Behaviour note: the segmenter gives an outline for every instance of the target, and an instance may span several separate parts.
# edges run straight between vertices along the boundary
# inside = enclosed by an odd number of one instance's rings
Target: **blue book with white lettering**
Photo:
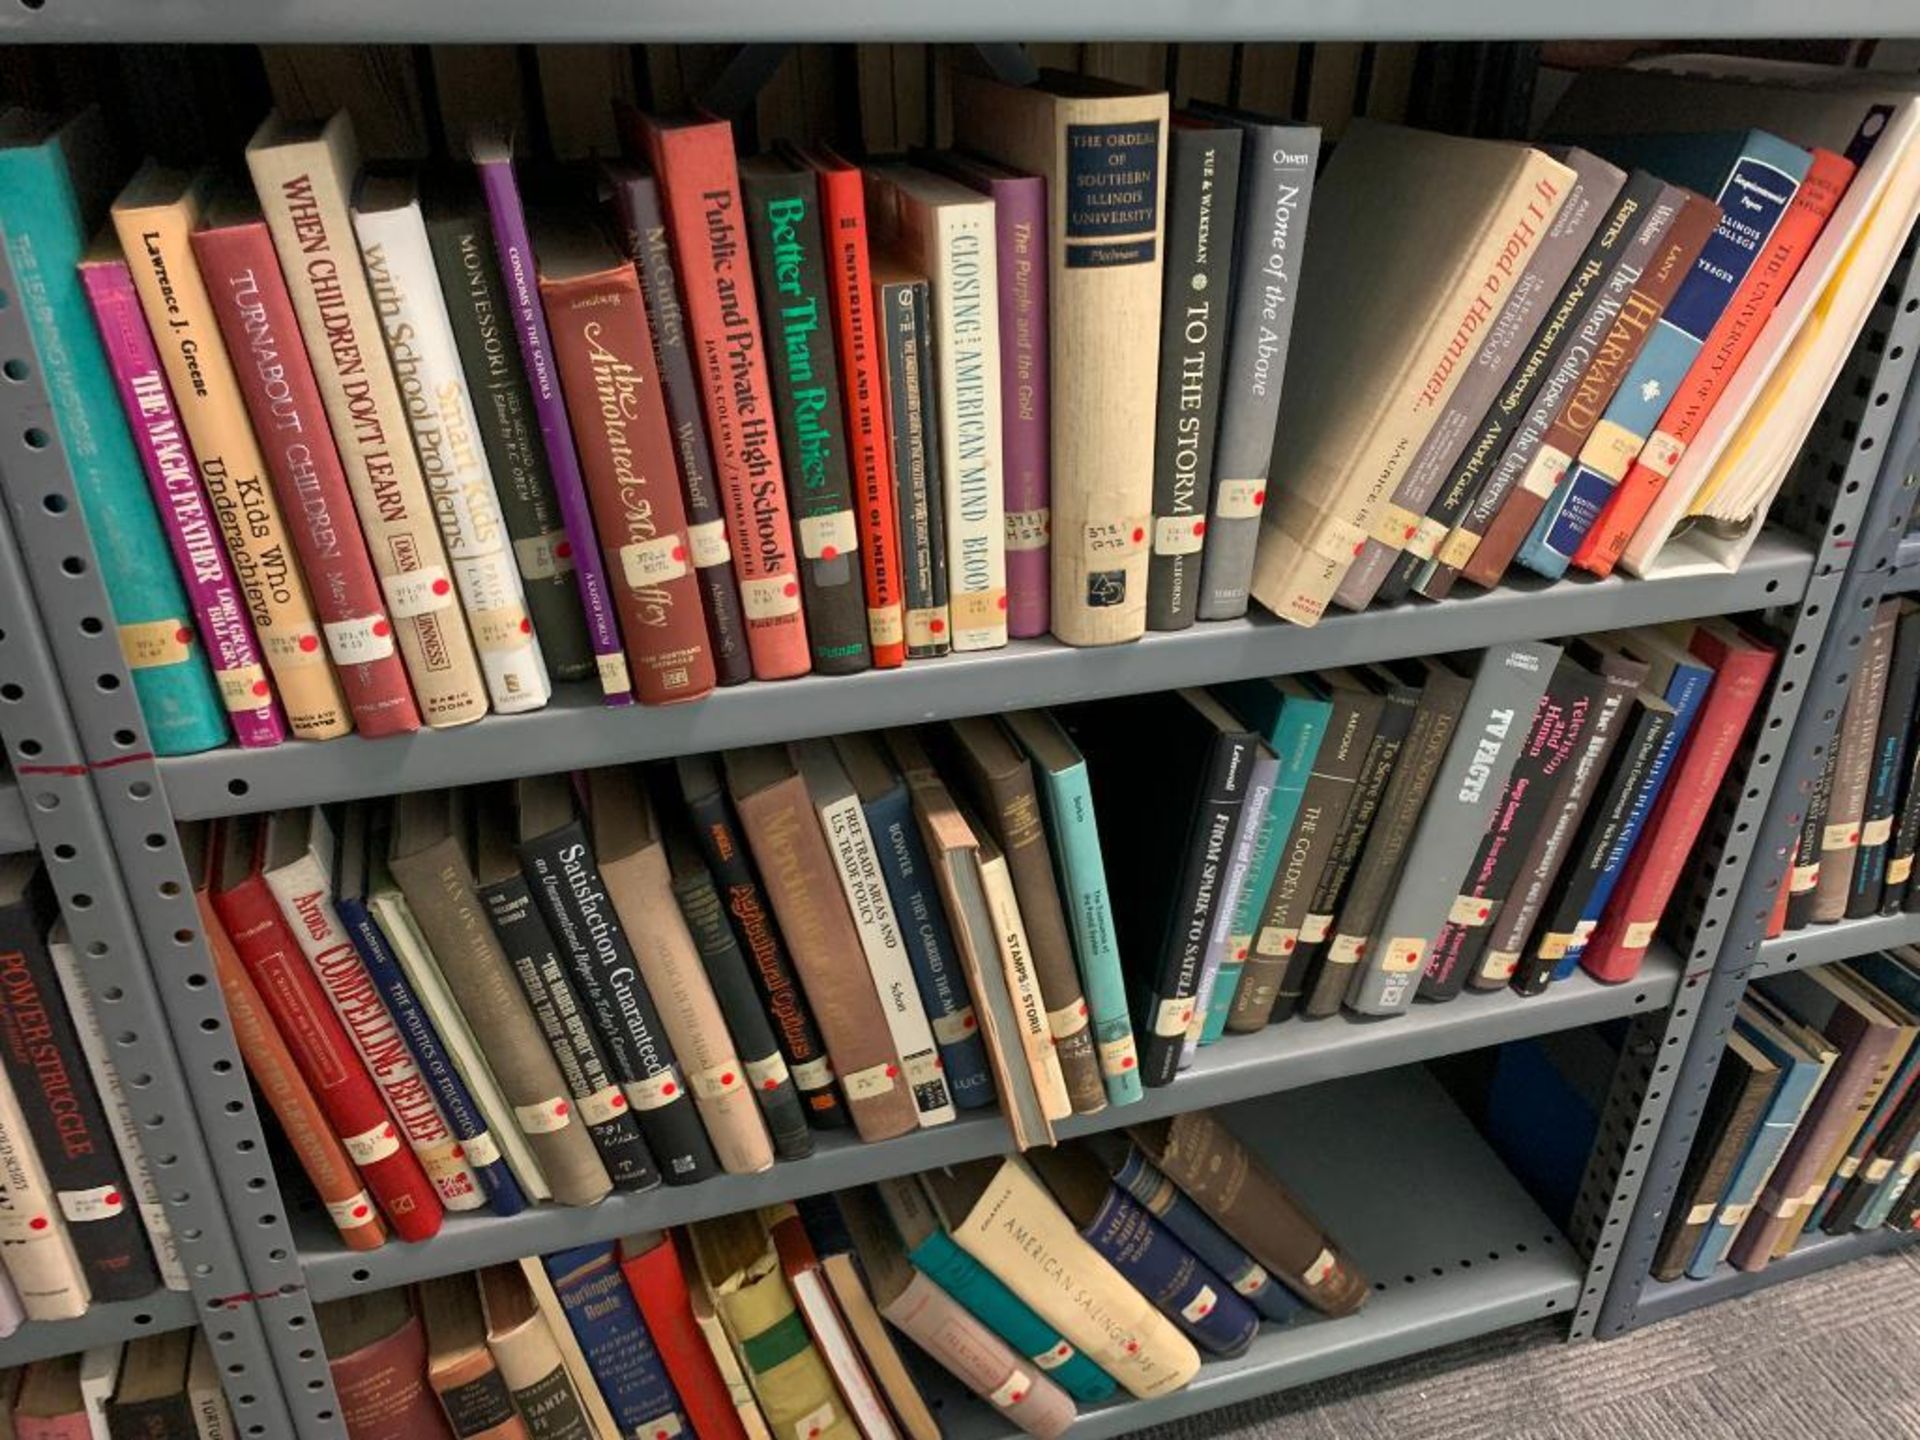
[[[77,269],[123,175],[113,164],[111,140],[99,109],[91,108],[56,127],[18,111],[8,136],[0,139],[0,227],[13,273],[13,292],[26,318],[58,436],[94,547],[133,685],[156,754],[176,756],[226,744],[229,733],[223,708],[151,495]],[[11,445],[47,443],[32,429],[9,437]]]
[[[1723,211],[1718,225],[1654,327],[1567,476],[1545,504],[1517,558],[1524,566],[1550,578],[1559,578],[1604,509],[1715,325],[1791,202],[1812,160],[1808,152],[1760,130],[1723,134],[1615,138],[1601,143],[1600,149],[1615,163],[1642,166],[1717,200]]]
[[[693,1434],[677,1394],[622,1271],[613,1245],[603,1242],[543,1255],[542,1261],[595,1382],[623,1437]]]

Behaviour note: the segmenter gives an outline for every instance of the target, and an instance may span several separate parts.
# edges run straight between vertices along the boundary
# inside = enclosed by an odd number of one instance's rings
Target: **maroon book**
[[[352,1440],[455,1440],[427,1378],[427,1348],[421,1320],[411,1311],[404,1291],[389,1290],[327,1303],[317,1307],[317,1316],[345,1427]]]

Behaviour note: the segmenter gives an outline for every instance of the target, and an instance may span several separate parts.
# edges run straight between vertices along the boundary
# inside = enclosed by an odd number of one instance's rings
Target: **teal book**
[[[1547,502],[1518,556],[1523,565],[1549,578],[1560,578],[1571,559],[1585,559],[1582,547],[1727,305],[1731,302],[1794,197],[1812,160],[1809,152],[1760,130],[1702,135],[1626,137],[1602,143],[1599,150],[1615,163],[1644,166],[1668,180],[1714,198],[1723,210],[1720,221],[1628,371],[1570,473]]]
[[[1108,1101],[1117,1107],[1140,1101],[1143,1091],[1095,812],[1086,765],[1076,745],[1049,712],[1034,709],[1006,715],[1006,722],[1030,760],[1038,778],[1044,818],[1062,894],[1069,911],[1075,953]]]
[[[1212,1044],[1222,1036],[1254,930],[1278,866],[1282,840],[1290,832],[1333,706],[1293,676],[1237,682],[1215,688],[1213,693],[1266,743],[1279,763],[1272,795],[1251,847],[1247,873],[1237,896],[1227,944],[1206,1013],[1200,1044]]]
[[[229,737],[223,709],[156,511],[83,290],[78,268],[93,226],[104,222],[118,174],[110,164],[111,146],[100,111],[91,109],[61,124],[17,110],[0,123],[0,230],[50,398],[54,419],[111,602],[118,633],[155,752],[168,756],[224,745]]]

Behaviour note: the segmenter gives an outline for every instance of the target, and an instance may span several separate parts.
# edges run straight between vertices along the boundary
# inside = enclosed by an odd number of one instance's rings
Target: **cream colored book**
[[[530,1434],[561,1440],[586,1440],[591,1435],[585,1410],[559,1346],[522,1267],[532,1261],[491,1265],[476,1272],[489,1352],[521,1415],[529,1421]]]
[[[218,1366],[203,1331],[196,1330],[193,1335],[187,1378],[187,1394],[196,1429],[197,1440],[235,1440],[237,1432],[219,1376]]]
[[[351,227],[347,200],[360,165],[350,115],[342,109],[323,125],[289,121],[275,112],[259,127],[247,146],[248,166],[286,276],[294,307],[354,499],[354,505],[424,720],[435,728],[467,723],[488,713],[486,685],[455,592],[447,555],[426,488]]]
[[[307,586],[294,560],[290,539],[189,239],[205,211],[211,174],[192,175],[149,163],[140,170],[114,203],[111,215],[205,486],[264,657],[293,731],[301,739],[327,739],[352,731],[351,712],[328,659]],[[259,706],[250,668],[217,677],[226,706],[249,711]]]
[[[621,1433],[601,1392],[598,1382],[565,1314],[564,1309],[539,1257],[521,1258],[518,1267],[574,1391],[576,1398],[593,1437],[619,1437]]]
[[[1361,120],[1349,130],[1318,180],[1275,444],[1270,490],[1254,567],[1253,594],[1267,609],[1296,624],[1315,625],[1368,537],[1398,550],[1417,518],[1392,513],[1391,501],[1400,477],[1445,406],[1497,310],[1481,293],[1485,280],[1525,227],[1549,225],[1574,180],[1572,170],[1538,151],[1504,142],[1464,139]]]
[[[1052,630],[1060,640],[1081,646],[1139,639],[1145,627],[1162,281],[1168,96],[1108,81],[1048,71],[1035,86],[1019,87],[967,73],[953,76],[954,137],[961,146],[1045,178],[1048,193],[1051,476],[1050,521]]]
[[[371,291],[401,399],[494,709],[503,714],[541,709],[551,697],[552,686],[531,617],[458,351],[412,176],[386,175],[364,181],[351,212]]]
[[[689,1247],[680,1252],[690,1308],[696,1325],[718,1369],[748,1440],[773,1440],[772,1434],[742,1367],[742,1363],[715,1308],[713,1299]]]
[[[0,1260],[12,1281],[28,1319],[38,1321],[70,1320],[85,1314],[90,1302],[90,1290],[46,1173],[32,1145],[11,1079],[0,1069]]]
[[[122,1344],[117,1342],[85,1349],[80,1358],[79,1387],[83,1410],[92,1440],[114,1440],[108,1410],[118,1377],[124,1349]]]
[[[1082,1237],[1023,1161],[1012,1158],[971,1162],[925,1175],[926,1186],[953,1239],[1058,1331],[1137,1398],[1148,1399],[1181,1389],[1197,1375],[1201,1361],[1191,1342]]]
[[[1013,1008],[1020,1027],[1020,1039],[1044,1113],[1050,1122],[1066,1119],[1074,1112],[1055,1047],[1032,953],[1005,857],[979,824],[973,825],[978,844],[980,875]]]
[[[648,992],[652,995],[674,1056],[682,1064],[693,1100],[723,1170],[737,1175],[770,1169],[775,1158],[765,1122],[672,889],[670,873],[648,793],[631,767],[592,770],[587,776],[593,848],[603,882],[631,946]]]

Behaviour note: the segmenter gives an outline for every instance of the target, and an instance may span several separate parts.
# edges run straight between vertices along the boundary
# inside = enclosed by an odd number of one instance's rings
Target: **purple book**
[[[486,201],[504,282],[574,567],[590,642],[595,653],[605,703],[618,706],[635,702],[597,535],[552,358],[550,337],[536,287],[536,264],[511,159],[511,149],[503,135],[476,135],[471,150]]]
[[[237,582],[211,514],[209,499],[169,390],[129,268],[122,258],[84,260],[79,267],[83,284],[146,477],[212,667],[225,710],[240,746],[262,748],[281,744],[287,734]]]
[[[942,152],[924,157],[928,164],[993,199],[995,207],[1002,390],[1003,461],[1009,637],[1024,638],[1047,635],[1050,629],[1050,476],[1049,323],[1046,193],[1044,178],[1020,173],[968,155]]]

